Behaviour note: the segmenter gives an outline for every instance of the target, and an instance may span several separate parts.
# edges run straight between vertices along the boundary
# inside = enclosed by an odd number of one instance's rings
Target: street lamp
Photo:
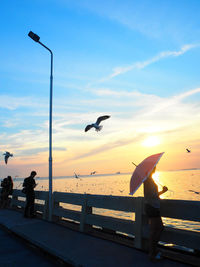
[[[49,51],[51,55],[51,59],[50,76],[50,94],[49,113],[49,221],[51,221],[52,217],[52,109],[53,83],[53,54],[51,50],[49,48],[39,41],[40,39],[40,37],[36,34],[31,31],[28,34],[28,36],[36,42],[37,42]]]

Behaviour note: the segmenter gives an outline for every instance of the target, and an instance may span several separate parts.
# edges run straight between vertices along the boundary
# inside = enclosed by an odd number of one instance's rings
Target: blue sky
[[[198,161],[200,147],[198,143],[200,86],[199,74],[200,42],[200,23],[199,19],[200,5],[199,1],[103,1],[78,1],[57,0],[29,1],[14,0],[1,2],[0,97],[0,128],[1,152],[11,151],[14,155],[7,166],[2,164],[2,174],[23,175],[33,168],[39,170],[41,177],[48,174],[48,131],[50,54],[44,48],[30,39],[27,34],[31,30],[39,35],[43,43],[53,50],[54,56],[54,84],[53,115],[54,175],[70,175],[75,171],[85,173],[90,172],[91,164],[101,172],[115,172],[116,161],[121,171],[131,171],[130,162],[135,158],[139,161],[150,154],[165,151],[167,154],[163,168],[200,167]],[[85,126],[99,116],[107,113],[112,117],[104,123],[104,128],[99,134],[94,131],[84,133]],[[153,135],[157,137],[157,144],[145,147],[142,142]],[[187,145],[192,146],[193,153],[190,158],[183,153],[182,163],[179,159]],[[136,156],[135,150],[140,151]]]

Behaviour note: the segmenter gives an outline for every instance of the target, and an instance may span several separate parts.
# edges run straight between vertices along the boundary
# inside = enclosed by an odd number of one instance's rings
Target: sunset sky
[[[30,30],[40,35],[40,41],[50,48],[54,54],[53,119],[53,176],[73,175],[73,173],[88,174],[94,170],[100,173],[130,172],[134,170],[133,162],[137,164],[151,154],[165,152],[158,166],[158,170],[172,170],[192,168],[200,168],[200,69],[199,65],[200,57],[200,2],[196,0],[184,1],[102,0],[36,0],[32,1],[19,0],[1,1],[0,88],[0,162],[1,167],[0,178],[6,175],[28,176],[31,170],[36,170],[39,176],[48,176],[49,92],[50,56],[48,51],[27,36]],[[103,131],[97,132],[93,129],[85,133],[84,130],[87,124],[94,122],[100,115],[110,115],[110,118],[102,123]],[[7,150],[15,156],[8,159],[8,166],[4,163],[3,154]],[[190,149],[192,153],[186,153],[186,148]]]

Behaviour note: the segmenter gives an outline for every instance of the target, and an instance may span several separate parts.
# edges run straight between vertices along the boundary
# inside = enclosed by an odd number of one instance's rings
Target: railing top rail
[[[48,197],[48,192],[46,191],[35,191],[35,198],[37,199],[46,200]],[[13,192],[13,196],[23,197],[27,197],[26,196],[23,192],[22,194],[22,191],[18,189],[14,189]]]
[[[136,207],[136,199],[135,197],[131,197],[113,196],[95,195],[87,195],[87,205],[93,207],[107,209],[122,211],[127,212],[134,212]]]
[[[196,201],[178,200],[171,200],[165,199],[167,200],[161,200],[161,216],[166,217],[177,219],[187,220],[192,221],[200,221],[200,201]]]
[[[195,206],[194,205],[198,207],[200,206],[200,201],[191,200],[187,200],[171,199],[161,199],[160,201],[167,204],[167,205],[170,204],[176,204],[187,205],[191,205]]]
[[[67,193],[61,192],[56,192],[56,190],[53,194],[53,198],[54,202],[59,202],[71,204],[78,205],[82,205],[84,202],[86,195],[84,194]]]
[[[111,196],[100,195],[82,194],[69,193],[59,192],[54,192],[53,194],[53,198],[55,202],[59,202],[78,205],[82,205],[86,200],[87,202],[87,206],[105,209],[109,209],[127,212],[134,212],[135,210],[135,204],[136,198],[132,197]]]

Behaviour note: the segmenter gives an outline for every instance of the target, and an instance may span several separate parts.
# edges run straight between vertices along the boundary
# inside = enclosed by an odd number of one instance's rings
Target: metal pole
[[[49,51],[51,55],[51,59],[50,76],[50,94],[49,111],[49,209],[48,220],[51,221],[52,219],[52,108],[53,90],[53,54],[51,50],[42,43],[39,40],[38,43],[39,43]]]

